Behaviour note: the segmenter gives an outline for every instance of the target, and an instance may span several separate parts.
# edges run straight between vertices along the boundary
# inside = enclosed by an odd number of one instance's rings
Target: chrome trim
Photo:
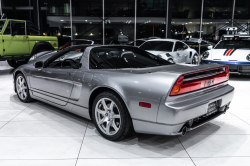
[[[72,84],[82,86],[82,83],[73,81],[66,80],[54,78],[46,77],[41,76],[33,75],[33,77],[38,78],[40,78],[50,80],[61,82],[68,83],[68,84]]]

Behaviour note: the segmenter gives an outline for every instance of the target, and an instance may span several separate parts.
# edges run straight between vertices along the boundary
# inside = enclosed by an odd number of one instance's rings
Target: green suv
[[[7,60],[10,66],[15,68],[23,64],[27,63],[30,57],[36,53],[49,50],[57,50],[58,48],[58,38],[54,36],[42,36],[41,37],[40,32],[32,22],[23,20],[4,19],[0,19],[0,37],[1,35],[0,44],[0,61],[4,61]]]

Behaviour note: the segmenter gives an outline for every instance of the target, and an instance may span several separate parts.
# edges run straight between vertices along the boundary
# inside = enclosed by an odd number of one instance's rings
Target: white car
[[[225,41],[221,41],[213,48],[210,46],[208,51],[207,51],[203,53],[201,63],[208,63],[225,64],[229,66],[230,72],[236,72],[239,74],[246,75],[250,75],[250,40],[223,40]]]
[[[153,39],[145,42],[141,45],[138,47],[141,49],[151,53],[164,59],[172,63],[178,63],[195,64],[199,64],[199,60],[198,53],[193,49],[188,46],[188,45],[181,41],[172,39]]]

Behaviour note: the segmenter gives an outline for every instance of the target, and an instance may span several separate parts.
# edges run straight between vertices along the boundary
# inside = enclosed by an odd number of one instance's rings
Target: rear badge
[[[207,86],[213,85],[214,81],[214,79],[209,79],[211,80],[207,80]]]

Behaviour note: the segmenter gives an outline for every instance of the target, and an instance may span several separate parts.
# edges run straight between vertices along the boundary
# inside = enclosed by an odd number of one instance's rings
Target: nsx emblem
[[[207,80],[207,86],[213,85],[214,83],[214,79],[209,79],[211,80]]]

